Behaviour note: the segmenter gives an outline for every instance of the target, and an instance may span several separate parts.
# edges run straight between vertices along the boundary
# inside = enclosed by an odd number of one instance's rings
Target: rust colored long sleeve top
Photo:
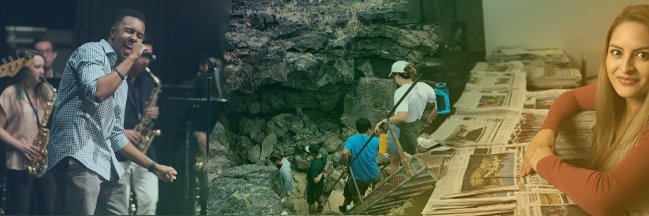
[[[568,165],[560,156],[551,156],[544,158],[537,163],[537,173],[574,200],[583,210],[593,215],[621,215],[630,208],[649,192],[649,127],[643,131],[638,143],[627,156],[614,168],[607,172],[600,172]],[[572,90],[561,95],[552,106],[548,115],[541,129],[552,129],[555,133],[559,133],[559,127],[568,119],[578,112],[584,110],[595,110],[595,96],[596,84]]]

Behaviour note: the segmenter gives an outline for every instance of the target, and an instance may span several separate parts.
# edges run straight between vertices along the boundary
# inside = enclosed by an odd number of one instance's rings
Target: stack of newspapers
[[[465,89],[457,102],[453,105],[456,110],[455,114],[464,115],[494,115],[507,114],[518,115],[522,110],[527,83],[526,78],[526,74],[522,72],[524,66],[521,62],[501,63],[496,63],[478,62],[472,70]]]
[[[584,211],[573,201],[563,193],[556,189],[552,188],[545,189],[539,189],[531,191],[521,192],[516,193],[516,200],[517,205],[516,210],[517,215],[522,216],[546,216],[558,215],[581,216],[586,216],[591,215]]]
[[[561,49],[537,49],[515,48],[501,48],[495,50],[489,55],[484,58],[490,62],[515,61],[520,61],[527,65],[534,65],[534,62],[542,62],[546,66],[564,67],[570,65],[570,60],[565,52]]]
[[[521,113],[524,103],[526,90],[511,89],[499,90],[495,90],[475,88],[466,88],[456,103],[453,105],[456,109],[456,114],[465,115],[489,115],[506,114],[517,115]]]
[[[511,89],[526,90],[526,73],[520,72],[506,72],[502,73],[496,72],[475,72],[470,74],[469,79],[466,85],[467,88],[492,89]]]
[[[424,215],[519,215],[523,216],[540,215],[588,215],[571,199],[537,174],[531,174],[524,177],[518,176],[526,146],[521,144],[501,146],[468,148],[458,149],[451,159],[447,161],[448,171],[444,177],[437,182],[436,187],[422,213]],[[639,204],[634,209],[642,209]]]
[[[555,153],[565,159],[571,160],[574,159],[584,159],[591,146],[591,142],[593,137],[593,131],[596,121],[595,111],[584,111],[574,116],[562,125],[556,141]],[[523,143],[530,142],[539,130],[546,118],[550,107],[560,95],[569,90],[558,89],[552,90],[533,92],[527,92],[525,105],[518,124],[515,126],[509,143]]]
[[[519,63],[525,65],[521,70],[527,73],[528,87],[537,88],[572,88],[580,86],[582,76],[579,69],[566,67],[571,63],[565,52],[561,49],[536,49],[513,48],[509,49],[497,49],[485,59],[492,64]]]
[[[519,119],[519,115],[497,115],[493,116],[457,115],[453,115],[446,119],[440,126],[429,138],[440,144],[451,147],[469,147],[481,145],[503,145],[507,143]]]
[[[422,213],[424,215],[486,215],[514,213],[517,207],[517,199],[516,192],[531,190],[535,188],[553,187],[546,181],[535,174],[520,178],[518,174],[522,161],[524,151],[526,147],[521,145],[508,145],[504,146],[469,148],[458,149],[448,162],[448,173],[436,183],[436,187]]]
[[[579,70],[575,68],[561,67],[537,66],[530,66],[525,68],[528,72],[528,86],[536,88],[572,88],[580,86],[580,83],[582,79],[582,76]]]
[[[512,73],[519,72],[523,72],[523,67],[524,69],[525,64],[519,61],[514,61],[510,62],[477,62],[473,69],[472,68],[471,73],[480,72],[498,72],[502,73],[507,72]]]

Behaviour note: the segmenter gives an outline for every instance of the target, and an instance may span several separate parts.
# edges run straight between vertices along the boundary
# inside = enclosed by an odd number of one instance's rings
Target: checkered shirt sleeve
[[[58,96],[52,114],[52,125],[48,149],[48,164],[50,168],[55,166],[64,157],[70,156],[80,161],[85,166],[105,179],[110,179],[111,168],[115,169],[120,177],[124,171],[115,157],[115,151],[121,150],[129,141],[124,134],[124,113],[128,88],[126,81],[122,81],[114,95],[101,102],[95,102],[94,97],[97,85],[97,79],[111,72],[117,61],[117,55],[111,46],[103,39],[99,42],[91,42],[83,45],[74,51],[67,63],[59,87]]]

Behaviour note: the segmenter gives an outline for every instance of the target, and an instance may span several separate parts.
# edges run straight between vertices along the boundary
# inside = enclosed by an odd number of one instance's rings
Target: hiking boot
[[[315,210],[314,214],[318,214],[322,213],[324,209],[323,205],[319,205]]]
[[[343,206],[339,206],[339,211],[342,213],[346,213],[347,209],[347,206],[345,205],[341,205]]]

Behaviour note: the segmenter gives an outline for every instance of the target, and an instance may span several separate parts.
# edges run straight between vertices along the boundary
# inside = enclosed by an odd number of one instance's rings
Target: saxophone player
[[[137,215],[155,215],[158,198],[158,182],[157,177],[146,169],[128,160],[120,155],[115,155],[125,171],[123,177],[127,180],[119,183],[125,185],[110,197],[108,204],[109,212],[119,215],[128,215],[129,197],[132,188],[136,195],[137,203]],[[137,146],[144,141],[144,136],[134,129],[144,115],[148,115],[152,119],[157,119],[160,110],[155,106],[145,109],[148,105],[149,100],[156,86],[153,77],[145,70],[151,61],[141,56],[132,66],[127,79],[128,87],[128,93],[125,111],[124,126],[126,138]],[[153,52],[153,45],[149,37],[145,36],[142,43],[149,52]],[[153,160],[156,160],[155,147],[151,145],[146,152],[146,155]]]
[[[29,50],[24,53],[33,57],[33,62],[31,66],[22,68],[14,77],[8,78],[10,85],[0,94],[0,139],[5,145],[7,156],[6,160],[7,172],[7,205],[6,214],[11,215],[26,215],[30,213],[30,193],[34,189],[38,206],[36,213],[40,215],[49,215],[53,214],[56,186],[52,172],[46,172],[44,176],[39,178],[28,173],[25,161],[35,159],[41,154],[41,150],[33,144],[39,130],[40,123],[46,114],[47,102],[55,95],[43,81],[45,60],[43,56],[37,51]]]

